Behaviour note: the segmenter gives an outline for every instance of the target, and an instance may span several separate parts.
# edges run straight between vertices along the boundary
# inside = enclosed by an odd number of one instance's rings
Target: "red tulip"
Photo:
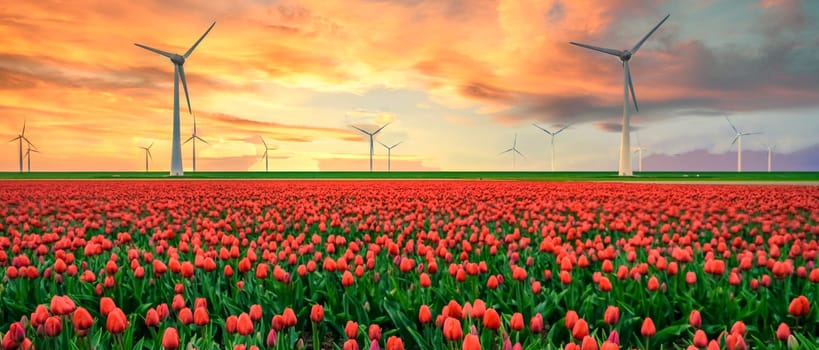
[[[348,321],[345,327],[345,333],[348,338],[352,339],[356,338],[357,335],[359,331],[358,325],[359,324],[355,322],[350,320],[351,321]]]
[[[517,312],[512,315],[512,316],[509,323],[510,329],[514,330],[519,331],[523,330],[524,326],[524,322],[522,314]]]
[[[788,312],[795,317],[799,317],[804,316],[809,314],[810,310],[810,302],[805,296],[801,295],[792,300],[788,308]]]
[[[178,316],[179,321],[186,325],[193,323],[193,313],[190,308],[186,307],[179,311]]]
[[[127,318],[122,310],[118,308],[115,308],[108,314],[106,324],[107,331],[113,334],[118,334],[123,332],[128,326],[128,322]]]
[[[691,327],[696,328],[700,328],[702,323],[701,315],[699,311],[697,310],[693,310],[690,312],[689,319],[689,323]]]
[[[166,349],[170,350],[174,350],[179,348],[179,336],[177,331],[174,327],[169,327],[164,331],[162,339],[162,346]]]
[[[388,338],[386,346],[386,350],[404,350],[404,346],[403,342],[400,338],[395,336],[392,336]]]
[[[702,348],[707,346],[708,341],[707,336],[703,330],[699,329],[695,332],[692,344],[698,348]]]
[[[263,315],[261,306],[258,304],[254,304],[250,306],[249,315],[250,317],[253,322],[256,322],[262,319]]]
[[[783,341],[787,341],[790,336],[791,336],[791,332],[789,327],[786,323],[782,322],[783,323],[780,323],[776,331],[776,335],[779,340]]]
[[[571,330],[573,329],[575,324],[579,318],[577,313],[573,310],[569,310],[566,314],[565,319],[565,325],[567,329]]]
[[[444,335],[448,340],[453,341],[460,340],[463,336],[463,332],[460,321],[457,318],[447,317],[445,321],[444,320],[443,331]]]
[[[598,345],[596,341],[591,337],[589,336],[585,336],[582,341],[580,349],[583,350],[598,350]]]
[[[653,337],[656,333],[655,325],[654,325],[653,321],[650,317],[646,317],[643,322],[641,328],[641,335],[645,337]]]
[[[311,321],[316,323],[321,322],[324,318],[324,310],[322,305],[316,304],[312,306],[310,316]]]
[[[238,317],[234,315],[230,315],[226,320],[225,324],[226,330],[229,334],[232,334],[237,332],[238,322]]]
[[[342,350],[358,350],[359,348],[358,344],[355,339],[347,339],[343,344]]]
[[[117,308],[116,304],[114,303],[113,299],[112,299],[108,297],[102,297],[100,300],[100,314],[103,316],[108,316],[108,314],[112,311]]]
[[[430,308],[426,305],[421,305],[418,318],[420,323],[424,324],[428,323],[432,320],[432,316]]]
[[[146,326],[150,327],[154,327],[158,326],[160,322],[160,318],[158,312],[153,308],[152,308],[147,311],[145,318],[145,322]]]
[[[531,332],[535,334],[542,332],[544,327],[544,323],[542,315],[540,313],[536,313],[530,320],[529,327]]]
[[[76,308],[75,304],[71,298],[67,296],[53,296],[51,300],[50,308],[52,313],[59,316],[71,314]]]
[[[608,306],[604,314],[604,322],[607,324],[612,325],[616,324],[619,320],[620,315],[620,311],[618,307],[614,306]]]
[[[202,307],[197,307],[193,315],[193,321],[196,325],[201,327],[207,325],[209,322],[209,316],[207,311],[206,308]]]
[[[47,337],[55,337],[59,335],[62,331],[62,323],[60,317],[56,316],[51,316],[46,319],[44,326],[44,332]]]
[[[92,327],[94,321],[91,315],[86,309],[82,307],[78,307],[73,314],[73,323],[75,332],[80,333]]]
[[[375,324],[371,324],[368,328],[368,337],[371,341],[375,341],[376,342],[381,340],[382,334],[381,328],[379,325]]]
[[[488,329],[496,330],[500,328],[501,324],[500,317],[498,313],[494,309],[490,308],[485,311],[482,322],[484,327]]]
[[[238,316],[236,327],[236,331],[241,335],[246,336],[252,334],[254,330],[254,326],[252,320],[248,314],[243,312]]]
[[[481,345],[479,339],[476,335],[470,334],[469,334],[465,336],[464,341],[462,347],[463,350],[479,350],[481,349]]]
[[[589,334],[589,329],[588,325],[586,321],[582,319],[578,319],[575,323],[573,328],[572,329],[572,335],[575,339],[580,340],[581,340]]]

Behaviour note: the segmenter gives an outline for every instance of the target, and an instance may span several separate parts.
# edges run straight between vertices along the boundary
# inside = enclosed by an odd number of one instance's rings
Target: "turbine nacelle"
[[[622,50],[620,56],[619,54],[619,59],[623,62],[629,61],[633,54],[629,50],[625,49],[627,50]]]
[[[183,65],[185,62],[185,57],[181,55],[177,54],[173,54],[170,58],[171,62],[177,65]]]

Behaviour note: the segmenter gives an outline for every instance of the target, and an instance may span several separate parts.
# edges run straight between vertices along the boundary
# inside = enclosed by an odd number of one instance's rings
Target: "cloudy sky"
[[[622,100],[622,68],[616,58],[567,44],[574,41],[618,49],[630,48],[667,13],[672,15],[630,61],[640,112],[633,116],[633,139],[648,149],[644,154],[644,170],[736,170],[736,147],[730,145],[734,133],[722,115],[728,115],[741,131],[764,133],[743,139],[744,170],[765,170],[767,153],[764,143],[773,144],[773,169],[819,171],[819,2],[790,0],[736,1],[446,0],[289,0],[177,1],[40,0],[15,2],[0,8],[0,134],[7,140],[17,136],[26,121],[26,137],[40,150],[30,160],[34,171],[81,170],[143,170],[145,153],[137,147],[153,143],[151,169],[169,170],[173,92],[173,65],[165,58],[134,46],[133,42],[183,54],[214,20],[217,24],[184,65],[200,136],[210,143],[196,147],[198,170],[264,170],[260,135],[279,148],[270,154],[271,170],[367,170],[368,143],[350,124],[372,130],[391,122],[376,139],[386,144],[404,142],[392,151],[392,169],[417,170],[511,170],[511,157],[498,155],[517,139],[517,147],[527,158],[517,160],[517,170],[547,170],[550,165],[549,138],[531,123],[550,129],[573,124],[556,139],[558,170],[617,170]],[[0,152],[0,172],[18,168],[18,143],[5,141]],[[386,169],[386,150],[376,142],[375,170]],[[182,110],[182,139],[191,135],[193,118]],[[183,145],[184,169],[191,169],[191,144]]]

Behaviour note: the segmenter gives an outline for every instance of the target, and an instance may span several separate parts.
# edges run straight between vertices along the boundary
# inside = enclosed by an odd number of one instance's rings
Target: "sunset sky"
[[[200,136],[211,144],[197,146],[197,170],[265,170],[259,134],[278,147],[270,156],[270,170],[367,170],[368,154],[366,138],[349,125],[373,130],[385,122],[392,122],[376,139],[387,144],[405,142],[392,151],[392,170],[511,170],[512,159],[498,154],[509,147],[517,133],[517,147],[527,158],[517,160],[517,170],[549,170],[549,137],[530,124],[553,129],[572,122],[572,126],[556,138],[558,170],[617,170],[622,94],[622,68],[616,58],[567,44],[572,41],[618,49],[630,48],[667,13],[672,15],[630,62],[640,111],[633,116],[633,141],[650,149],[644,153],[644,170],[736,170],[736,146],[731,147],[733,132],[722,115],[728,115],[740,130],[764,134],[743,139],[744,170],[765,170],[766,143],[774,144],[774,170],[819,170],[819,1],[771,0],[756,1],[522,0],[270,0],[192,1],[37,0],[13,2],[0,7],[0,136],[6,138],[0,150],[0,171],[18,170],[18,144],[7,140],[17,136],[26,120],[26,137],[42,152],[32,155],[32,171],[144,171],[144,152],[137,147],[153,143],[151,170],[170,169],[173,86],[173,66],[167,59],[132,45],[136,43],[183,54],[214,20],[217,24],[184,65]],[[375,170],[386,170],[386,150],[376,142]],[[192,134],[192,118],[183,107],[182,140]],[[191,168],[191,145],[182,146],[185,171]]]

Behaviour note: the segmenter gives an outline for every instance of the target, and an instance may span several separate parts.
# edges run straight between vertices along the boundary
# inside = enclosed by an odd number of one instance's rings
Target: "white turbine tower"
[[[23,141],[27,142],[28,144],[32,144],[31,143],[25,136],[26,121],[24,119],[24,122],[21,133],[16,137],[10,140],[9,142],[12,142],[16,140],[18,141],[19,149],[19,172],[22,173],[23,171],[23,149],[22,145]]]
[[[620,176],[633,176],[630,152],[630,129],[628,107],[629,89],[631,92],[631,96],[634,102],[634,107],[635,111],[639,111],[629,68],[629,61],[637,52],[643,44],[670,16],[670,14],[665,17],[647,34],[630,50],[618,50],[599,47],[573,42],[569,43],[577,46],[597,51],[618,57],[624,68],[624,96],[623,117],[621,135],[620,155],[618,172]]]
[[[150,152],[150,148],[152,147],[154,143],[153,142],[147,147],[143,147],[139,146],[138,148],[145,150],[146,154],[145,155],[145,170],[147,174],[149,171],[149,157],[152,161],[152,156]]]
[[[191,114],[191,108],[190,103],[184,70],[184,64],[186,60],[214,26],[214,21],[207,30],[183,55],[175,54],[149,47],[141,44],[135,43],[135,45],[142,48],[163,56],[169,58],[174,65],[174,97],[172,147],[170,176],[180,176],[184,175],[181,150],[179,98],[179,82],[181,79],[184,90],[189,112]]]
[[[373,160],[374,148],[373,137],[391,123],[387,123],[375,131],[373,132],[369,132],[353,125],[352,127],[369,136],[369,158],[370,172],[374,171],[373,170]]]
[[[563,127],[556,131],[552,132],[544,128],[543,128],[536,124],[532,125],[541,130],[547,134],[550,135],[550,141],[552,153],[551,166],[551,171],[554,172],[555,170],[555,148],[554,141],[555,137],[570,126],[570,124]]]
[[[265,171],[268,172],[269,170],[268,165],[269,155],[268,151],[271,150],[275,150],[279,147],[273,146],[271,147],[267,145],[267,144],[263,138],[264,137],[259,136],[261,140],[263,143],[265,149],[263,155],[265,159]]]
[[[516,147],[516,135],[517,137],[516,133],[515,135],[512,147],[500,153],[500,155],[507,153],[512,152],[512,155],[513,169],[515,169],[516,163],[516,158],[515,154],[517,154],[525,158],[525,157]]]
[[[639,134],[637,134],[637,147],[633,147],[633,151],[638,154],[638,171],[641,172],[643,171],[642,163],[643,157],[643,151],[649,150],[648,149],[648,148],[641,146],[639,139]]]
[[[772,151],[775,147],[775,145],[772,145],[765,143],[762,144],[767,148],[767,171],[770,172],[772,171],[771,161],[772,157]]]
[[[36,148],[37,147],[33,148],[31,147],[34,145],[29,142],[27,142],[27,149],[25,155],[27,159],[27,170],[30,174],[31,170],[31,152],[40,153]]]
[[[392,171],[391,170],[391,150],[401,144],[404,141],[401,141],[392,145],[393,146],[388,146],[385,144],[379,141],[380,144],[387,149],[388,153],[388,172]]]
[[[194,121],[193,130],[193,134],[183,143],[186,144],[192,140],[192,158],[193,172],[196,172],[196,141],[197,139],[206,144],[208,144],[208,142],[200,137],[197,133],[196,118],[194,113],[193,117]]]
[[[750,133],[740,132],[730,120],[726,115],[725,118],[728,122],[736,134],[733,139],[731,145],[736,143],[738,148],[737,149],[737,172],[742,172],[742,156],[741,158],[742,150],[742,136],[746,136],[760,134],[760,132],[752,132]]]

